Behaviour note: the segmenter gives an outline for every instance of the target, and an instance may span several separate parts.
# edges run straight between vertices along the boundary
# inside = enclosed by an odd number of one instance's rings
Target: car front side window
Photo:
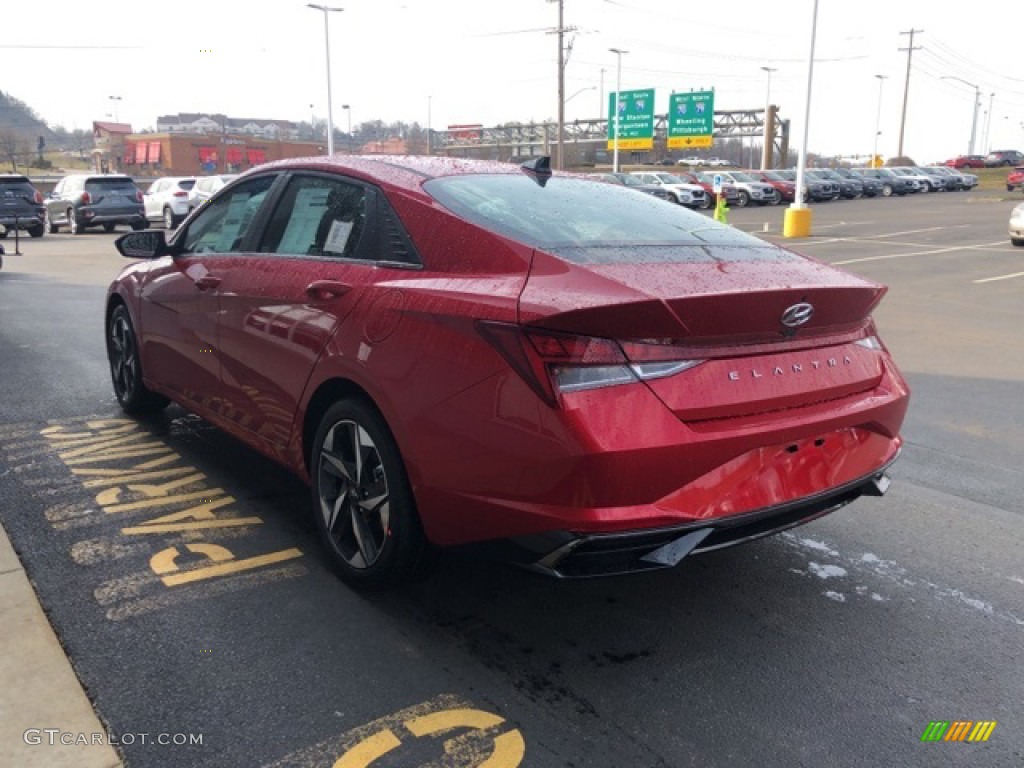
[[[206,204],[189,226],[181,249],[181,253],[229,253],[238,252],[253,219],[266,197],[268,191],[277,177],[273,175],[265,175],[251,180],[237,187],[231,194]]]

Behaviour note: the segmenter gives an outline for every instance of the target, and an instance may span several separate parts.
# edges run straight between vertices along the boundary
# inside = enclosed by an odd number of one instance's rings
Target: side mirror
[[[131,232],[123,235],[115,241],[115,246],[123,257],[134,259],[153,259],[170,253],[166,240],[164,230],[144,230],[146,231]]]

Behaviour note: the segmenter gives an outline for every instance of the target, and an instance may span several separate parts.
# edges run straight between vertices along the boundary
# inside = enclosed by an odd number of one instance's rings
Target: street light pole
[[[784,214],[784,237],[805,237],[810,235],[811,227],[811,210],[807,208],[804,196],[804,189],[811,103],[818,4],[818,0],[814,0],[813,4],[810,46],[807,62],[807,84],[806,88],[803,132],[798,163],[794,201]]]
[[[877,74],[873,76],[879,80],[879,87],[878,100],[876,112],[876,121],[874,141],[873,152],[870,166],[875,168],[876,159],[878,156],[878,144],[880,132],[880,117],[882,101],[882,91],[884,80],[888,76]]]
[[[628,53],[628,51],[610,47],[609,51],[615,53],[617,57],[616,89],[614,102],[613,135],[613,173],[619,173],[619,144],[620,122],[621,78],[621,59],[623,55]]]
[[[329,12],[340,12],[344,10],[343,8],[322,5],[311,3],[307,3],[307,7],[322,11],[324,15],[325,41],[327,88],[327,130],[328,156],[334,155],[333,119],[332,110],[331,68],[330,59],[329,28],[328,17]]]
[[[980,105],[980,89],[978,85],[969,82],[957,76],[944,76],[940,79],[947,80],[956,80],[975,89],[975,96],[970,139],[968,151],[967,155],[973,155],[975,146],[976,134],[976,128],[978,112]]]
[[[774,136],[774,130],[769,137],[769,128],[771,107],[770,100],[771,78],[771,73],[778,69],[767,66],[762,66],[759,68],[767,73],[766,104],[764,122],[764,142],[762,154],[761,170],[765,170],[768,168],[771,142],[773,142]]]

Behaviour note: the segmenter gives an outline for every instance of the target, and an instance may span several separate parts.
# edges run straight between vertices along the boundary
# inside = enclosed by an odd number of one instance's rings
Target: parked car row
[[[145,194],[130,176],[122,174],[101,174],[77,173],[60,178],[52,193],[44,195],[37,190],[28,177],[20,174],[0,174],[0,240],[13,230],[25,231],[32,238],[42,237],[45,232],[56,233],[63,228],[73,234],[80,234],[90,227],[101,227],[109,233],[120,225],[130,226],[134,231],[144,229],[152,223],[160,223],[172,230],[193,210],[201,206],[234,178],[234,174],[197,177],[167,177],[155,180]]]

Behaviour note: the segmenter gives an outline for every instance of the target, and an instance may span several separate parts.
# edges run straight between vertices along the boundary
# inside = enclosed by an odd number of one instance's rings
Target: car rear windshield
[[[791,260],[799,257],[690,210],[629,189],[581,178],[553,176],[544,184],[524,173],[520,175],[469,175],[438,178],[425,182],[424,189],[439,203],[463,219],[495,233],[578,263],[637,263],[760,260]],[[734,248],[706,248],[710,246],[738,246]]]
[[[12,194],[33,196],[35,192],[34,188],[27,178],[0,178],[0,191],[4,194]]]
[[[136,189],[135,183],[129,178],[95,178],[87,180],[85,187],[88,191],[107,191],[122,190],[134,193]]]
[[[183,190],[191,190],[195,185],[197,180],[191,179],[187,180],[182,180],[177,183],[178,187]]]

